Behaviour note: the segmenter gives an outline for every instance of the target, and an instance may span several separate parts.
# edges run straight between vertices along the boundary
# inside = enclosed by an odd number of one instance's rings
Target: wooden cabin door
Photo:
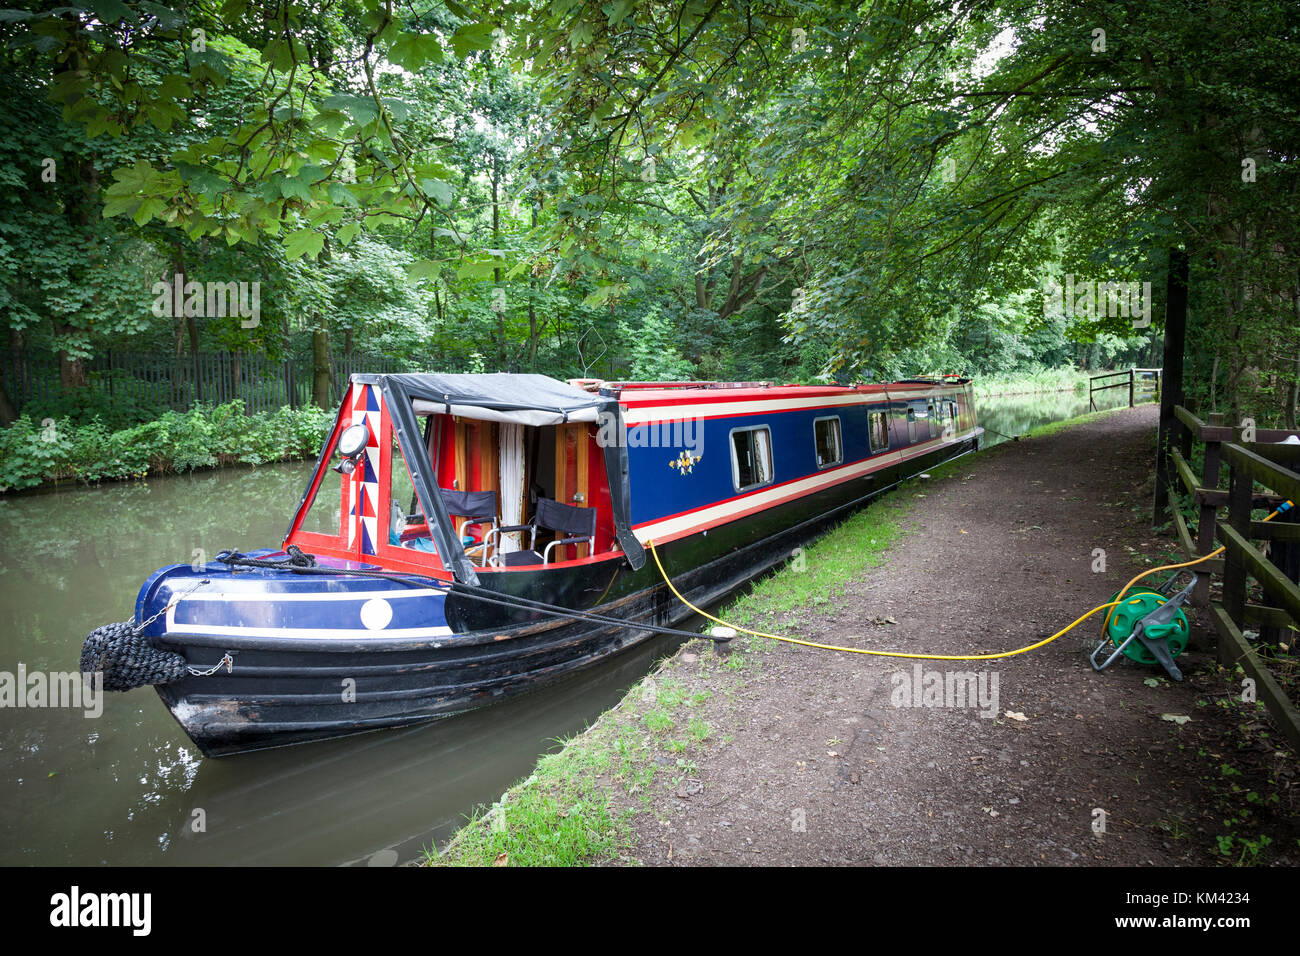
[[[458,418],[455,423],[455,441],[456,491],[499,491],[499,461],[496,423]],[[477,540],[483,533],[484,525],[473,525],[469,531]],[[464,533],[464,522],[456,520],[457,534]]]
[[[499,490],[498,475],[498,457],[496,431],[496,423],[459,419],[456,423],[456,475],[457,491],[476,491]]]
[[[578,507],[591,507],[588,485],[588,425],[583,423],[561,425],[556,427],[555,468],[556,472],[555,493],[556,501]],[[576,557],[587,557],[589,549],[585,544],[576,547]],[[543,543],[539,540],[539,551]]]

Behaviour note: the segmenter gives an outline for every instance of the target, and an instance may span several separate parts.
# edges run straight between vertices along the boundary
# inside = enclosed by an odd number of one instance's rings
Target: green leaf
[[[208,172],[201,172],[188,179],[188,183],[192,191],[198,192],[209,199],[214,199],[229,187],[229,183],[223,178]]]
[[[345,94],[337,94],[327,98],[324,103],[326,110],[340,110],[348,114],[356,125],[365,126],[375,121],[378,117],[378,108],[372,98]]]
[[[307,184],[297,177],[284,177],[279,183],[279,189],[280,195],[287,199],[298,199],[307,203],[312,202],[312,196]]]
[[[399,35],[387,51],[389,61],[414,73],[428,63],[440,63],[443,58],[442,46],[438,37],[432,34],[419,34],[406,32]]]
[[[322,251],[324,244],[324,235],[312,229],[302,229],[291,233],[287,236],[284,242],[286,257],[292,261],[306,256],[313,259]]]
[[[598,287],[584,298],[582,304],[587,307],[597,307],[603,304],[617,288],[615,285],[603,285]]]
[[[99,21],[106,25],[111,25],[123,20],[129,20],[134,21],[135,17],[131,9],[120,0],[92,0],[90,6]]]
[[[406,265],[405,269],[409,279],[416,281],[423,279],[435,279],[440,275],[442,264],[431,260],[418,260]]]
[[[351,244],[361,231],[361,223],[353,221],[342,226],[338,231],[336,235],[337,239],[342,245],[347,246]]]
[[[467,23],[458,28],[452,36],[453,51],[458,58],[464,59],[471,51],[489,49],[492,43],[492,32],[495,27],[491,22],[483,23]]]
[[[356,198],[348,187],[342,183],[332,182],[326,185],[326,191],[330,201],[340,206],[358,206],[359,204]]]
[[[133,215],[133,219],[137,225],[144,226],[155,216],[159,216],[166,211],[167,207],[164,201],[155,197],[151,197],[144,200]]]
[[[453,194],[453,188],[450,184],[440,180],[426,178],[419,181],[421,189],[426,195],[432,196],[441,206],[448,207],[452,204]]]
[[[328,135],[335,136],[348,123],[348,115],[340,109],[328,108],[317,112],[311,121],[313,126],[320,129]]]
[[[617,27],[627,16],[631,11],[633,7],[633,0],[615,0],[615,2],[607,4],[602,8],[606,15],[611,27]]]
[[[457,271],[457,279],[483,279],[491,277],[495,268],[499,268],[501,263],[489,260],[468,262],[462,265]]]

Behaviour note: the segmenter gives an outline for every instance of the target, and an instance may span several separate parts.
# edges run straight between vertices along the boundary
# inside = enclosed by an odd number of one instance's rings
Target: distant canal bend
[[[555,748],[554,738],[575,733],[613,704],[675,643],[664,638],[561,684],[498,706],[424,726],[214,760],[202,760],[151,689],[106,695],[102,715],[90,718],[77,709],[0,709],[0,862],[7,865],[296,864],[388,864],[418,859],[422,848],[450,836],[476,804],[490,802],[532,769],[539,755]],[[148,574],[164,564],[208,560],[223,548],[249,549],[279,542],[312,464],[303,462],[0,498],[0,602],[8,624],[0,638],[0,671],[74,671],[84,636],[97,625],[130,617],[137,588]],[[1086,393],[1004,397],[979,403],[981,420],[1006,435],[1087,411]]]

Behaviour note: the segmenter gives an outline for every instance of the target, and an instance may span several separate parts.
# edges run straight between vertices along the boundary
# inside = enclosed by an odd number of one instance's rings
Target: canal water
[[[418,727],[217,759],[202,758],[150,688],[103,696],[102,715],[65,708],[0,708],[0,865],[387,864],[422,859],[425,848],[445,842],[476,805],[494,801],[564,737],[578,733],[620,697],[678,642],[665,637],[552,687],[468,714]],[[84,635],[100,624],[130,618],[137,588],[160,565],[208,559],[224,548],[246,550],[279,543],[312,464],[301,462],[0,498],[0,671],[75,671]],[[991,428],[1009,435],[1087,410],[1086,395],[1003,397],[987,403],[980,416]]]
[[[1086,390],[1082,392],[1057,392],[1036,394],[1001,396],[977,402],[978,422],[986,428],[984,446],[988,447],[1010,440],[1007,436],[1016,436],[1042,424],[1069,419],[1090,411],[1088,394]],[[1128,404],[1128,388],[1117,388],[1096,393],[1094,401],[1098,411]],[[1144,390],[1139,382],[1139,391],[1135,397],[1138,403],[1152,400],[1153,392],[1148,388]]]

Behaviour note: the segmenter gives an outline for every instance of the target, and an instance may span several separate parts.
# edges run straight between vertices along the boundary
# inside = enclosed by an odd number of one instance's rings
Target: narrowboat
[[[109,689],[150,684],[204,755],[220,755],[425,721],[476,708],[548,683],[624,650],[692,614],[666,587],[664,573],[691,603],[707,606],[790,557],[793,551],[894,484],[977,447],[981,438],[969,378],[917,378],[887,384],[800,386],[769,383],[561,381],[531,374],[355,374],[280,546],[243,553],[228,550],[206,564],[166,566],[149,576],[138,593],[133,620],[95,630],[82,651],[82,671],[103,672]],[[651,541],[665,572],[646,553]]]

